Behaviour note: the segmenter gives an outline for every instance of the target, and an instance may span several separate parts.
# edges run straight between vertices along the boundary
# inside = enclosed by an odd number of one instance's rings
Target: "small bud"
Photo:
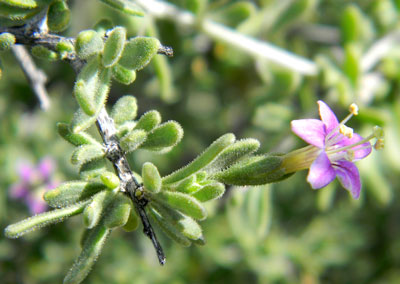
[[[119,59],[122,54],[124,48],[126,36],[126,29],[122,27],[117,27],[111,31],[105,43],[104,50],[102,57],[102,62],[104,67],[111,67],[117,63]]]
[[[69,53],[75,52],[74,51],[74,46],[71,42],[63,40],[57,43],[56,48],[57,52],[60,54],[61,58],[65,58],[65,56]]]
[[[37,45],[37,46],[32,47],[31,51],[33,55],[37,57],[37,58],[44,59],[50,61],[54,61],[58,59],[58,54],[55,52],[48,49],[43,46],[41,46]]]
[[[135,71],[143,69],[150,61],[153,56],[156,55],[158,50],[160,46],[160,43],[158,39],[149,37],[135,37],[127,42],[119,62],[122,66],[128,69],[135,70]]]
[[[145,189],[146,189],[153,193],[157,193],[160,191],[162,183],[160,174],[159,173],[157,168],[152,163],[148,162],[147,162],[143,164],[142,171],[142,176],[143,182]]]
[[[103,172],[100,176],[100,178],[104,185],[108,187],[109,189],[113,189],[118,187],[120,183],[120,181],[117,175],[111,172],[105,171],[107,172]]]
[[[14,35],[9,33],[1,33],[0,36],[0,51],[5,51],[10,49],[12,45],[14,45],[16,41],[16,39]]]
[[[96,31],[92,30],[86,30],[79,33],[76,39],[75,46],[76,51],[79,57],[83,59],[86,59],[92,55],[93,55],[102,51],[104,46],[103,39]]]

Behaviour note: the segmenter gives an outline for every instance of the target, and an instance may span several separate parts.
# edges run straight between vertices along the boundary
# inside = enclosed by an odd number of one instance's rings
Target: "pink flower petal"
[[[48,179],[54,170],[55,166],[55,164],[53,159],[49,157],[42,158],[38,166],[38,169],[41,175],[44,179]]]
[[[334,128],[338,126],[339,123],[336,117],[336,116],[327,104],[320,100],[318,102],[319,108],[319,112],[322,122],[325,124],[326,128],[326,133],[327,133],[331,132]]]
[[[349,191],[352,195],[354,199],[358,199],[359,197],[360,192],[361,188],[361,182],[359,172],[356,166],[351,162],[344,160],[340,160],[342,161],[338,161],[334,167],[337,176],[339,180],[343,187]]]
[[[353,148],[354,152],[354,161],[356,161],[364,158],[370,154],[372,150],[372,148],[370,142],[366,142],[362,144]],[[342,147],[354,144],[364,139],[363,137],[356,133],[354,133],[352,138],[346,138],[346,137],[336,144]]]
[[[327,155],[325,152],[321,152],[321,153],[312,164],[309,170],[308,177],[307,175],[307,180],[311,185],[313,189],[318,189],[324,187],[334,180],[336,175],[335,172]]]
[[[319,148],[324,148],[325,142],[324,144],[326,132],[325,131],[325,127],[322,121],[315,119],[302,119],[300,120],[295,120],[291,121],[291,128],[294,133],[306,142]]]

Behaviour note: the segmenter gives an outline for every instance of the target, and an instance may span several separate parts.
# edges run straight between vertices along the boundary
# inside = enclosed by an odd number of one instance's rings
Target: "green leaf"
[[[61,1],[56,1],[51,3],[48,10],[47,19],[47,23],[50,30],[56,32],[60,32],[64,30],[68,27],[70,19],[70,11],[66,2],[59,0]]]
[[[198,200],[191,196],[180,192],[161,191],[161,192],[155,195],[152,195],[155,201],[160,202],[168,207],[176,209],[182,213],[191,217],[198,220],[204,220],[207,216],[207,212],[203,206]]]
[[[232,134],[225,134],[212,143],[208,148],[193,161],[188,165],[182,168],[163,178],[163,184],[170,184],[182,180],[191,175],[199,171],[215,160],[218,155],[228,146],[235,142],[235,136]]]
[[[52,207],[64,207],[69,206],[75,203],[85,200],[89,198],[98,192],[107,188],[102,183],[79,181],[69,181],[62,184],[56,188],[46,192],[44,195],[44,200]]]
[[[100,35],[104,36],[108,30],[111,30],[114,26],[114,25],[111,20],[107,19],[102,19],[94,25],[93,29],[99,33]]]
[[[83,220],[86,227],[90,229],[96,227],[99,222],[105,211],[114,198],[114,193],[106,190],[100,192],[94,196],[91,202],[86,207],[83,212]]]
[[[154,110],[151,110],[142,115],[140,118],[137,122],[135,129],[141,129],[147,131],[145,132],[149,132],[152,130],[161,123],[161,116],[159,112]]]
[[[65,284],[80,283],[84,280],[92,268],[97,259],[100,254],[105,242],[111,231],[103,225],[99,225],[88,232],[88,233],[85,239],[81,253],[75,261],[72,267],[64,279],[63,283]]]
[[[261,185],[282,180],[290,176],[290,174],[285,176],[285,170],[280,168],[282,161],[282,156],[260,155],[258,156],[253,156],[245,158],[226,170],[212,175],[209,179],[214,179],[226,184],[246,186],[247,185]]]
[[[78,146],[86,144],[92,144],[100,146],[102,145],[96,140],[88,134],[84,132],[77,133],[73,133],[71,132],[68,124],[64,123],[57,123],[57,125],[58,133],[67,141],[72,144],[76,146]]]
[[[111,67],[117,63],[119,59],[122,54],[124,48],[126,37],[126,29],[122,27],[115,27],[110,33],[105,43],[104,49],[102,57],[102,62],[104,67]]]
[[[136,77],[136,72],[135,70],[131,70],[124,67],[119,64],[115,64],[111,69],[112,69],[112,75],[113,79],[117,81],[122,84],[126,85],[130,85],[131,84],[135,81]]]
[[[75,149],[75,150],[72,154],[71,158],[71,162],[72,164],[80,166],[90,161],[103,158],[105,155],[103,148],[98,146],[99,145],[82,145]]]
[[[50,61],[54,61],[58,59],[59,59],[58,55],[56,52],[52,51],[45,47],[40,45],[35,45],[37,46],[33,46],[31,50],[32,54],[33,55],[40,59],[42,59]]]
[[[141,8],[135,4],[129,1],[123,0],[99,0],[106,4],[115,9],[124,13],[135,16],[144,16],[144,14]]]
[[[108,187],[106,188],[113,189],[118,188],[120,184],[120,180],[119,178],[116,174],[112,172],[106,171],[107,172],[103,172],[100,176],[100,178],[104,185]]]
[[[202,231],[201,227],[196,221],[189,217],[177,211],[157,203],[153,203],[149,204],[164,218],[168,225],[172,227],[181,233],[186,237],[192,240],[203,239]]]
[[[353,86],[357,86],[359,79],[361,71],[360,62],[361,58],[361,54],[360,50],[356,46],[352,44],[349,44],[345,46],[345,56],[343,64],[343,70],[344,72],[350,80]]]
[[[112,202],[108,207],[107,211],[104,218],[104,225],[108,228],[114,228],[123,226],[127,223],[130,216],[130,213],[133,209],[133,205],[131,200],[126,196],[121,193],[116,195]]]
[[[135,150],[146,141],[147,135],[147,133],[143,130],[138,129],[140,130],[134,130],[128,133],[122,137],[120,141],[120,145],[123,150],[127,152],[131,152]]]
[[[83,112],[83,111],[80,107],[75,113],[70,125],[71,131],[72,129],[73,134],[76,134],[88,128],[96,122],[97,116],[98,115],[90,116]]]
[[[75,45],[75,49],[79,57],[83,59],[86,59],[95,54],[102,52],[103,48],[104,48],[104,44],[102,36],[100,34],[93,30],[84,30],[79,33],[76,39]]]
[[[211,173],[225,169],[232,165],[241,159],[257,151],[260,145],[259,141],[255,139],[249,138],[250,139],[245,139],[237,141],[234,144],[230,145],[223,150],[213,162],[206,166],[204,170],[209,173]]]
[[[149,133],[148,133],[146,141],[140,145],[140,148],[152,151],[156,151],[162,153],[164,153],[170,150],[178,143],[179,143],[183,136],[183,130],[181,126],[177,122],[173,121],[169,121],[160,125],[155,128]]]
[[[33,0],[0,0],[0,3],[3,3],[12,6],[20,8],[26,8],[30,9],[35,8],[38,6],[37,3],[37,1]]]
[[[13,34],[7,33],[1,33],[0,36],[0,51],[4,51],[8,50],[15,44],[16,40],[15,36]]]
[[[162,215],[153,208],[151,207],[147,207],[147,212],[149,215],[154,221],[166,234],[169,237],[178,243],[186,247],[190,246],[191,245],[191,241],[179,231],[179,230],[172,226],[170,224]]]
[[[223,183],[213,182],[202,187],[197,191],[191,194],[194,197],[201,202],[204,202],[216,199],[222,196],[225,191],[225,187]]]
[[[137,112],[137,101],[135,97],[133,96],[127,95],[122,97],[114,104],[114,105],[111,111],[110,115],[116,124],[121,124],[127,121],[134,120],[132,119],[136,118]]]
[[[107,170],[106,163],[105,159],[101,159],[97,160],[93,160],[82,165],[80,169],[79,170],[80,175],[82,179],[87,180],[93,179],[100,176],[103,172]]]
[[[54,224],[60,222],[64,220],[68,217],[79,214],[83,211],[84,207],[89,203],[87,202],[82,202],[65,208],[57,209],[36,215],[26,219],[14,224],[10,225],[5,228],[5,236],[9,238],[17,238],[22,236],[28,233],[49,225]]]
[[[130,211],[129,217],[126,223],[122,228],[126,231],[129,232],[133,231],[137,229],[139,225],[139,218],[134,208],[133,207]]]
[[[156,55],[161,44],[158,39],[150,37],[135,37],[127,42],[119,62],[122,66],[128,69],[135,70],[135,71],[143,69],[150,61],[154,55]]]
[[[70,41],[64,40],[62,40],[57,43],[56,48],[57,52],[59,52],[61,57],[62,58],[63,58],[69,53],[75,52],[74,51],[74,46]]]
[[[142,176],[144,188],[150,191],[151,192],[156,193],[160,191],[162,183],[161,177],[156,166],[149,162],[147,162],[143,164],[142,171]]]

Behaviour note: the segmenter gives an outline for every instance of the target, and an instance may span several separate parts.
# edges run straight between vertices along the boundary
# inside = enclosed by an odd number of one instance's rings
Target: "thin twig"
[[[232,46],[244,51],[258,59],[265,59],[285,67],[301,74],[313,76],[317,74],[318,68],[314,62],[308,59],[304,58],[271,44],[240,33],[228,27],[208,19],[204,19],[201,24],[202,31],[210,37],[216,40],[222,41]],[[185,26],[194,26],[198,24],[197,20],[195,15],[189,12],[180,10],[172,4],[156,0],[136,0],[136,3],[142,7],[151,15],[157,18],[171,20]]]
[[[12,45],[12,51],[19,64],[30,84],[40,103],[40,105],[43,110],[47,110],[50,106],[50,102],[48,94],[45,85],[47,80],[47,76],[41,69],[37,68],[33,60],[28,52],[24,46],[20,45]]]

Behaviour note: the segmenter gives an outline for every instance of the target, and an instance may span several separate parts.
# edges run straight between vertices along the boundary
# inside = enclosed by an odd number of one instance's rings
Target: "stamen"
[[[354,133],[353,129],[344,125],[340,125],[340,127],[339,132],[345,136],[349,138],[352,138],[353,136],[353,131]]]
[[[384,132],[382,128],[378,126],[375,126],[373,129],[374,136],[378,139],[383,139],[384,135]]]
[[[380,150],[384,148],[384,139],[381,138],[377,139],[377,140],[374,145],[374,149],[376,150]]]
[[[358,110],[359,110],[358,106],[354,103],[352,103],[349,108],[349,111],[354,115],[358,115]]]

